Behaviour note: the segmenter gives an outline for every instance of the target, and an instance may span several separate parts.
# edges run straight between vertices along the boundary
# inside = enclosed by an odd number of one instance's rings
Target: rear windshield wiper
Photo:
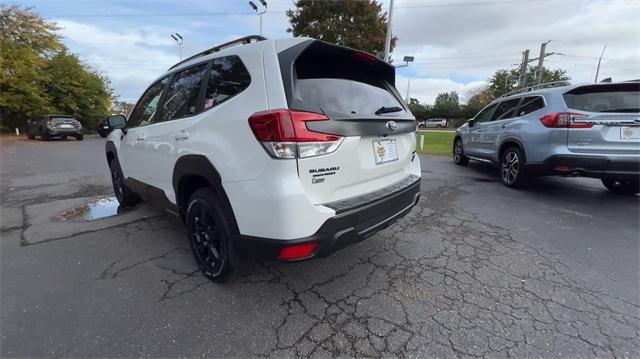
[[[383,106],[374,112],[377,115],[383,114],[396,112],[403,111],[404,109],[400,107],[396,106],[388,107]]]

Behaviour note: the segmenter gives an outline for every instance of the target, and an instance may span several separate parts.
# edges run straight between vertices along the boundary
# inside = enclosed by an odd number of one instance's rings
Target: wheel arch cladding
[[[237,231],[237,223],[229,200],[222,186],[221,179],[219,173],[213,164],[204,155],[186,155],[179,158],[174,167],[172,182],[180,216],[185,219],[186,203],[193,192],[200,188],[207,187],[211,187],[219,200],[223,202],[223,205],[227,210],[233,225]]]
[[[498,154],[499,154],[498,161],[500,161],[502,156],[506,150],[507,149],[511,147],[517,147],[520,151],[526,162],[526,153],[522,144],[519,140],[511,138],[504,141],[500,146]]]

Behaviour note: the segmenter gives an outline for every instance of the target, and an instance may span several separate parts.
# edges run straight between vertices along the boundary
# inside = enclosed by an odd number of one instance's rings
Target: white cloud
[[[486,84],[484,81],[477,81],[466,83],[459,83],[447,78],[411,78],[409,93],[410,97],[418,99],[420,102],[428,104],[433,104],[438,93],[456,91],[460,97],[460,102],[465,102],[467,92],[477,88]],[[403,76],[396,76],[396,87],[402,96],[406,98],[407,85],[410,78]]]

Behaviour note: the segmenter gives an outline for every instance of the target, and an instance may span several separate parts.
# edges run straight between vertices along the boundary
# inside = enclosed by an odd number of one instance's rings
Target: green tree
[[[518,69],[501,69],[496,71],[489,80],[489,88],[492,98],[496,98],[511,91],[515,90],[518,83],[520,70]],[[565,80],[571,79],[566,75],[566,71],[559,69],[551,70],[544,67],[543,78],[543,82],[549,82]],[[529,66],[526,78],[526,85],[531,86],[535,82],[534,77],[536,66]]]
[[[483,86],[470,90],[466,93],[467,101],[464,105],[461,106],[461,113],[464,118],[469,118],[473,117],[484,107],[493,100],[493,99],[487,86]]]
[[[308,36],[328,42],[361,50],[374,54],[384,51],[387,25],[387,13],[382,11],[382,5],[375,0],[346,0],[336,1],[314,0],[298,0],[294,4],[296,8],[286,12],[292,26],[287,31],[292,32],[294,36]],[[392,50],[395,46],[397,38],[393,37],[391,45]]]
[[[432,113],[433,117],[440,118],[456,118],[460,116],[460,112],[459,97],[456,91],[451,91],[438,94],[436,98],[432,109]]]
[[[7,128],[24,127],[26,120],[40,114],[49,113],[69,114],[74,116],[92,130],[93,124],[98,118],[107,116],[111,95],[108,78],[93,71],[81,62],[76,55],[70,54],[55,33],[57,29],[56,24],[43,19],[31,9],[24,9],[18,6],[8,6],[0,4],[0,125]]]
[[[92,71],[82,64],[78,57],[63,50],[51,58],[43,69],[47,76],[47,80],[44,85],[53,105],[57,112],[72,115],[77,119],[82,122],[84,126],[93,129],[98,120],[107,116],[109,112],[111,92],[108,86],[109,81],[106,77]]]
[[[410,98],[408,105],[410,110],[414,116],[418,121],[422,121],[429,118],[431,109],[429,105],[423,104],[418,100],[414,98]]]
[[[0,124],[11,128],[19,125],[29,118],[39,113],[51,111],[50,99],[47,93],[42,90],[41,84],[47,80],[47,75],[41,71],[50,58],[63,47],[54,31],[58,29],[53,23],[47,22],[30,9],[22,9],[16,5],[8,6],[0,3]]]

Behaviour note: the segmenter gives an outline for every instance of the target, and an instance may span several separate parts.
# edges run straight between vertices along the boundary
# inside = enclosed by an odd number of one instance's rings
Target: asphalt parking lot
[[[422,157],[423,176],[420,205],[395,225],[366,240],[323,259],[292,264],[247,261],[231,284],[213,285],[200,275],[190,253],[184,228],[174,216],[155,213],[120,224],[95,228],[98,221],[60,236],[58,230],[33,232],[34,226],[46,227],[48,220],[28,215],[37,208],[53,209],[68,199],[112,194],[102,139],[88,138],[81,142],[5,140],[0,145],[2,215],[1,252],[1,357],[131,357],[135,356],[276,357],[306,356],[521,357],[640,357],[639,225],[639,196],[625,197],[609,193],[596,179],[543,178],[522,191],[502,187],[493,169],[480,163],[458,168],[446,157]]]

